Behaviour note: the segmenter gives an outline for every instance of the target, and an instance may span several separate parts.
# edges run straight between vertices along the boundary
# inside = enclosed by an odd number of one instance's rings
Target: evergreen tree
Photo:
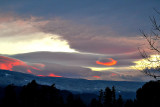
[[[99,92],[99,101],[98,99],[99,103],[101,103],[102,105],[104,94],[102,88]]]
[[[123,107],[123,100],[121,95],[119,95],[119,98],[118,98],[116,103],[116,107]]]
[[[91,101],[90,106],[91,107],[102,107],[102,105],[100,106],[99,100],[98,102],[97,99],[93,98]]]
[[[134,102],[131,100],[127,100],[124,106],[125,107],[134,107]]]
[[[160,101],[160,81],[151,81],[147,83],[142,86],[142,88],[139,88],[136,93],[136,106],[139,107],[157,107],[157,105],[160,105],[159,103]]]
[[[28,106],[37,107],[38,105],[38,101],[37,101],[39,97],[38,96],[38,85],[34,79],[31,83],[28,83],[28,85],[23,87],[21,94],[22,103],[23,105],[21,106],[26,107],[30,107]]]
[[[70,94],[69,96],[68,94],[67,100],[66,107],[75,107],[75,101],[73,95],[74,94]]]
[[[85,105],[79,96],[76,100],[75,98],[75,107],[85,107]]]
[[[112,102],[113,106],[115,106],[116,100],[116,91],[114,85],[112,88]]]
[[[55,84],[54,84],[50,87],[49,88],[49,93],[47,93],[51,95],[49,95],[50,97],[50,101],[51,105],[54,105],[56,107],[62,104],[63,106],[63,99],[62,99],[60,94],[60,90],[58,90],[55,86]]]
[[[15,90],[15,86],[12,84],[10,85],[8,85],[5,89],[5,93],[4,97],[2,101],[3,101],[2,104],[3,107],[9,107],[14,106],[15,107],[19,106],[18,103],[16,94]]]
[[[104,107],[112,107],[112,92],[110,88],[108,87],[106,87],[104,94],[104,105],[103,103]]]

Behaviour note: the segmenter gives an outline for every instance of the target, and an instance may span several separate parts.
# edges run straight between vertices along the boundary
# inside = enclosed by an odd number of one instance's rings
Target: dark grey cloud
[[[51,20],[43,26],[35,26],[41,31],[47,33],[56,34],[60,36],[62,40],[64,40],[63,39],[68,41],[70,45],[70,47],[79,51],[84,52],[97,53],[106,54],[121,53],[136,52],[137,50],[137,48],[141,43],[137,36],[133,37],[118,37],[119,34],[115,33],[113,30],[108,27],[96,27],[80,24],[76,24],[70,21],[64,20],[57,18],[52,20]]]
[[[83,52],[98,53],[106,53],[104,54],[112,53],[110,54],[116,53],[133,52],[137,51],[137,44],[139,43],[134,43],[130,41],[124,40],[117,37],[136,37],[139,33],[138,29],[145,29],[149,22],[147,17],[155,14],[152,8],[159,8],[159,1],[155,0],[151,1],[147,0],[121,1],[116,0],[112,1],[106,1],[88,0],[76,1],[72,0],[68,1],[63,0],[57,1],[59,0],[46,0],[48,1],[40,0],[30,1],[32,0],[24,1],[25,0],[20,1],[16,0],[14,1],[6,1],[0,3],[0,9],[4,11],[1,13],[14,13],[25,19],[26,18],[31,16],[40,17],[45,20],[49,20],[49,22],[43,26],[38,24],[34,26],[39,29],[43,32],[55,34],[59,34],[63,39],[68,40],[69,44],[70,44],[71,48],[76,49]]]
[[[13,1],[9,0],[1,1],[0,2],[0,7],[1,13],[16,13],[20,15],[25,17],[32,16],[36,16],[43,17],[47,19],[54,17],[61,17],[64,19],[69,19],[75,22],[80,23],[85,23],[98,26],[99,25],[107,25],[109,26],[122,35],[128,35],[132,36],[136,34],[137,34],[137,30],[140,28],[147,28],[146,26],[150,23],[146,23],[149,21],[146,17],[154,15],[153,8],[155,8],[159,9],[159,7],[160,1],[156,0],[151,0],[153,1],[147,0],[138,0],[130,1],[124,0],[126,1],[112,0],[104,0],[100,1],[94,0],[80,0],[82,1],[74,0],[68,0],[70,1],[62,0],[26,0],[20,0],[22,1],[16,0]]]

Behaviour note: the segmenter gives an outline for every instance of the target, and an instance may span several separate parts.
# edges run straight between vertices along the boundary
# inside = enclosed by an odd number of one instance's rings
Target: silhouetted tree
[[[147,60],[145,61],[141,61],[142,66],[140,67],[142,68],[136,68],[145,74],[149,76],[154,77],[156,80],[159,76],[160,78],[160,43],[159,45],[160,41],[160,12],[155,9],[155,12],[158,14],[159,18],[153,17],[155,16],[151,17],[150,16],[150,20],[152,24],[153,29],[152,27],[150,35],[149,33],[147,33],[143,32],[145,31],[140,30],[141,33],[143,37],[146,41],[148,45],[145,44],[144,43],[145,49],[141,47],[138,48],[141,55],[143,59]],[[157,55],[155,56],[153,57],[155,58],[151,58],[151,55]],[[148,47],[146,46],[149,45],[149,48],[145,48]],[[148,63],[145,62],[147,61]]]
[[[99,92],[99,101],[98,99],[99,103],[101,103],[103,102],[104,94],[102,88]]]
[[[69,107],[75,107],[75,101],[73,95],[74,94],[70,94],[69,96],[68,94],[66,106]]]
[[[127,100],[124,106],[125,107],[134,107],[134,102],[131,100]]]
[[[118,98],[116,103],[116,107],[123,107],[123,100],[121,95],[119,95],[119,98]]]
[[[114,85],[112,88],[112,101],[113,107],[115,106],[116,100],[116,91]]]
[[[94,98],[91,100],[90,107],[102,107],[102,104],[95,98]]]
[[[0,106],[5,107],[13,106],[20,107],[86,107],[86,106],[79,96],[75,96],[69,92],[70,93],[67,98],[62,96],[64,94],[60,93],[63,91],[58,90],[55,86],[55,84],[54,84],[50,86],[44,85],[40,85],[34,80],[32,81],[26,85],[20,88],[18,87],[16,87],[16,91],[15,92],[15,87],[14,85],[10,85],[5,88],[5,95],[3,99],[3,105],[0,105]],[[116,99],[115,94],[116,92],[114,87],[112,87],[112,91],[109,87],[106,87],[105,91],[101,90],[99,92],[99,96],[96,100],[95,98],[91,101],[89,106],[92,107],[123,107],[123,101],[120,95],[118,99]],[[132,104],[130,103],[132,102],[127,101],[125,105],[126,107]],[[138,95],[137,96],[137,102],[139,102],[140,101]],[[140,103],[136,103],[137,105]],[[65,104],[64,102],[65,99]],[[17,92],[18,91],[20,92]]]
[[[95,104],[95,106],[98,105],[98,107],[103,107],[101,106],[106,107],[122,107],[123,105],[123,100],[121,96],[120,95],[117,101],[116,96],[116,91],[114,85],[111,90],[109,87],[106,87],[104,93],[103,90],[100,90],[99,93],[99,97],[98,102],[99,102],[98,104],[96,99],[94,99],[92,100],[91,105]]]
[[[84,103],[83,102],[80,97],[76,98],[75,101],[76,107],[86,107]]]
[[[54,84],[50,87],[49,86],[49,91],[48,95],[49,93],[51,98],[50,99],[52,100],[49,102],[53,104],[51,105],[58,106],[64,103],[62,98],[60,94],[60,90],[57,89]]]
[[[23,107],[30,107],[28,106],[37,107],[38,105],[38,101],[37,101],[39,97],[38,94],[39,94],[38,90],[39,92],[38,87],[38,85],[34,79],[31,83],[28,83],[28,85],[24,86],[21,93],[21,96]]]
[[[104,107],[112,107],[112,92],[110,88],[108,87],[106,87],[104,94]]]
[[[143,85],[141,89],[140,87],[137,91],[136,96],[136,107],[155,107],[160,106],[159,101],[160,103],[160,90],[159,92],[160,88],[160,82],[158,81],[152,81],[150,82],[149,82]]]
[[[10,85],[8,85],[5,89],[5,93],[4,97],[2,101],[3,101],[2,104],[3,107],[9,107],[14,106],[15,107],[19,106],[18,103],[16,94],[15,90],[15,86],[12,84]]]
[[[60,90],[57,89],[54,84],[50,86],[42,85],[37,84],[35,80],[32,81],[32,82],[27,85],[23,87],[20,95],[21,101],[21,106],[26,107],[48,107],[52,106],[57,107],[64,106],[64,102],[62,97],[60,93]]]

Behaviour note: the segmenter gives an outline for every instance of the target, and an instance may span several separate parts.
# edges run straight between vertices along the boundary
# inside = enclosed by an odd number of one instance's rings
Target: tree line
[[[116,96],[116,91],[114,86],[110,89],[111,88],[107,87],[103,90],[101,90],[100,89],[98,98],[93,98],[89,104],[85,104],[81,98],[79,97],[75,97],[75,95],[70,92],[68,92],[67,96],[64,95],[61,90],[57,89],[54,84],[50,86],[37,84],[35,80],[33,80],[33,81],[22,87],[18,87],[13,85],[13,84],[6,86],[4,92],[2,96],[3,96],[0,100],[0,107],[7,107],[11,106],[20,107],[157,107],[158,104],[159,106],[160,98],[160,82],[158,81],[151,81],[143,85],[142,88],[139,88],[136,93],[136,98],[133,100],[129,99],[127,100],[123,100],[122,96],[120,94],[117,99]]]

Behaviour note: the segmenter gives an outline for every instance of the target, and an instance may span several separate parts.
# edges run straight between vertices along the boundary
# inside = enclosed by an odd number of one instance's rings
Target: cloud
[[[106,80],[123,81],[139,81],[148,80],[142,74],[138,72],[134,72],[126,70],[126,71],[122,69],[118,69],[118,71],[117,71],[114,69],[101,72],[97,71],[92,71],[91,69],[78,66],[70,65],[66,65],[48,62],[49,63],[40,61],[36,63],[34,63],[30,61],[21,60],[9,57],[1,56],[0,59],[0,69],[3,69],[13,71],[17,71],[19,72],[32,74],[38,76],[42,76],[59,77],[76,78],[81,78],[95,80],[95,79],[102,80]],[[121,70],[123,71],[120,71]]]
[[[92,76],[98,79],[102,77],[99,76]]]
[[[25,19],[19,17],[14,19],[14,17],[10,19],[10,23],[6,20],[7,21],[1,20],[2,25],[1,27],[3,32],[0,35],[3,39],[2,43],[4,42],[8,44],[4,46],[3,44],[0,45],[1,47],[8,47],[9,45],[13,46],[10,51],[6,48],[7,52],[5,53],[13,53],[11,52],[19,53],[21,52],[25,54],[18,54],[11,57],[13,57],[24,61],[30,63],[39,63],[45,65],[45,69],[41,71],[34,69],[27,69],[22,66],[15,66],[14,69],[23,72],[33,73],[37,75],[42,75],[46,76],[52,74],[56,76],[60,76],[74,78],[97,79],[92,76],[99,76],[99,79],[123,80],[120,75],[119,77],[113,76],[113,73],[124,75],[124,73],[118,73],[121,72],[118,68],[134,65],[133,59],[138,57],[137,53],[136,48],[133,48],[135,44],[140,44],[141,42],[135,38],[130,37],[128,38],[124,37],[120,37],[108,27],[107,28],[103,27],[96,27],[85,25],[80,24],[76,24],[71,21],[64,20],[57,18],[46,20],[33,17]],[[96,64],[96,60],[104,60],[107,58],[112,58],[117,61],[117,64],[113,66],[115,71],[111,71],[107,70],[105,72],[93,71],[86,67],[103,67],[105,66]],[[56,49],[56,47],[60,48],[60,45],[55,47],[50,45],[57,40],[67,44],[63,44],[69,48],[67,49],[74,49],[79,51],[79,53],[49,52],[38,52],[28,53],[26,52],[39,51],[48,51]],[[45,46],[40,44],[42,43],[46,45],[53,48],[46,47],[42,47]],[[62,48],[63,52],[66,48]],[[35,65],[32,66],[36,67]],[[8,26],[8,31],[7,29]],[[1,49],[5,50],[2,48]]]
[[[72,21],[59,18],[55,18],[46,20],[42,18],[36,17],[24,18],[16,16],[11,16],[9,19],[7,15],[5,16],[0,15],[1,31],[0,36],[2,40],[1,44],[0,45],[2,47],[6,45],[8,45],[6,50],[4,53],[1,49],[2,54],[10,53],[7,51],[11,51],[10,54],[14,53],[12,54],[23,52],[21,53],[28,52],[38,51],[47,51],[51,50],[53,51],[57,48],[56,44],[58,44],[59,48],[57,51],[61,51],[63,50],[65,51],[76,52],[74,51],[85,52],[103,54],[111,54],[130,53],[134,53],[138,51],[137,48],[142,42],[143,40],[138,38],[137,36],[135,37],[126,37],[121,36],[115,32],[112,28],[105,26],[92,26],[84,24],[78,24]],[[37,48],[36,44],[42,48]],[[22,44],[25,49],[21,49]],[[14,52],[11,50],[20,50]]]
[[[8,70],[12,71],[16,71],[20,72],[27,73],[39,76],[45,76],[56,77],[60,77],[65,76],[63,77],[77,78],[75,77],[79,78],[83,78],[92,71],[86,68],[78,67],[67,66],[51,63],[29,63],[22,61],[18,59],[12,58],[10,57],[0,56],[0,69]]]
[[[0,14],[0,25],[1,23],[0,28],[1,28],[0,37],[8,37],[6,38],[16,36],[20,37],[24,37],[33,33],[33,32],[36,33],[38,32],[38,29],[33,26],[36,24],[41,24],[41,25],[46,22],[37,23],[37,22],[35,21],[39,19],[35,17],[26,18],[22,18],[18,16],[7,14],[6,15]]]
[[[107,54],[124,53],[135,52],[137,51],[137,47],[141,44],[143,40],[142,39],[140,40],[137,36],[135,37],[129,37],[121,36],[114,31],[114,30],[109,27],[105,26],[101,27],[97,26],[91,26],[83,24],[77,24],[71,21],[64,20],[59,18],[54,18],[56,19],[49,20],[49,22],[42,26],[36,26],[43,32],[50,33],[60,35],[61,39],[63,40],[67,40],[69,43],[71,48],[72,48],[81,52],[87,52],[94,53]]]
[[[139,28],[148,26],[148,19],[145,17],[151,16],[153,15],[153,11],[152,9],[153,7],[159,9],[159,2],[158,0],[152,1],[141,0],[141,1],[137,0],[131,1],[117,1],[119,0],[111,1],[104,1],[98,2],[100,1],[94,1],[90,2],[90,0],[86,0],[78,1],[70,0],[70,2],[63,0],[57,1],[59,0],[45,0],[47,1],[41,0],[34,0],[36,1],[31,0],[23,1],[19,2],[19,0],[14,0],[14,2],[12,1],[5,1],[0,2],[0,7],[1,13],[6,13],[10,12],[19,14],[19,15],[27,17],[32,15],[46,18],[46,19],[54,17],[61,17],[64,19],[69,19],[74,21],[78,23],[85,23],[93,25],[107,25],[113,28],[118,32],[122,34],[126,34],[126,32],[129,36],[131,34],[135,34]]]
[[[1,28],[0,37],[1,37],[0,48],[1,54],[11,54],[24,53],[38,51],[56,51],[71,52],[75,52],[75,50],[70,48],[70,47],[67,41],[65,40],[61,40],[59,35],[52,34],[43,32],[41,31],[37,28],[34,26],[40,26],[44,25],[47,21],[46,20],[42,20],[36,17],[25,18],[15,17],[11,16],[12,17],[8,18],[9,16],[1,16],[1,13],[0,16],[0,30]],[[6,47],[4,51],[3,47]],[[6,17],[6,19],[4,18]]]
[[[26,71],[20,71],[22,72],[29,73],[33,74],[31,73],[35,74],[31,71],[34,70],[41,71],[41,69],[46,65],[40,64],[43,65],[43,67],[42,66],[39,66],[40,67],[42,67],[42,68],[40,69],[36,67],[29,65],[27,63],[20,60],[8,57],[2,56],[0,56],[0,69],[8,70],[13,71],[13,70],[17,70],[18,69],[14,69],[17,67],[21,69],[22,68],[26,69],[24,70]]]
[[[77,67],[72,66],[68,66],[52,63],[29,63],[22,61],[18,59],[12,58],[10,57],[0,56],[0,69],[8,70],[12,71],[16,71],[26,73],[32,74],[38,76],[45,76],[56,77],[60,77],[64,76],[62,77],[75,78],[86,78],[93,75],[91,70],[87,68]]]
[[[133,61],[140,59],[138,52],[137,47],[142,44],[143,40],[137,34],[137,29],[141,28],[145,28],[148,24],[144,23],[147,21],[144,17],[148,16],[151,8],[155,6],[159,8],[158,2],[146,2],[146,6],[142,6],[144,1],[139,2],[138,0],[130,2],[131,1],[125,2],[117,1],[116,3],[111,1],[107,1],[99,2],[93,1],[91,4],[89,0],[81,1],[76,1],[72,0],[72,3],[65,1],[52,1],[48,0],[48,2],[42,0],[29,2],[32,0],[26,1],[20,1],[17,0],[13,1],[6,1],[0,2],[0,12],[1,10],[0,19],[0,35],[1,39],[0,46],[0,50],[1,54],[19,54],[19,55],[11,56],[17,58],[29,63],[35,67],[39,69],[45,64],[45,72],[41,72],[41,75],[45,74],[46,75],[52,74],[56,76],[62,76],[73,77],[80,78],[78,77],[94,79],[96,78],[92,76],[98,76],[102,79],[116,79],[123,80],[131,78],[134,78],[135,74],[131,76],[128,67],[134,65]],[[97,67],[97,69],[103,68],[103,65],[96,64],[97,59],[101,62],[107,58],[111,58],[117,61],[117,64],[112,66],[113,69],[103,70],[103,72],[93,72],[91,69],[83,67]],[[14,69],[24,71],[31,73],[36,73],[40,75],[39,70],[33,69],[27,69],[23,66],[17,65],[19,66],[14,66]],[[46,52],[28,53],[29,52],[36,52],[34,51],[78,52],[76,53],[50,53]],[[35,65],[38,63],[43,65]],[[134,6],[136,9],[132,10]],[[25,54],[20,54],[18,53],[27,53]],[[6,68],[6,65],[2,67]],[[53,71],[53,67],[55,68]]]
[[[108,66],[116,65],[117,63],[117,61],[112,59],[113,58],[106,58],[110,60],[110,62],[104,62],[96,61],[97,64]]]
[[[106,61],[106,58],[112,57],[116,57],[116,56],[111,56],[99,54],[77,53],[73,53],[55,52],[32,52],[34,53],[30,53],[14,55],[11,57],[17,58],[23,60],[27,62],[36,63],[42,63],[46,65],[48,69],[45,70],[45,72],[58,74],[65,77],[81,78],[90,79],[98,79],[98,78],[92,76],[97,76],[101,77],[99,79],[105,80],[119,80],[123,81],[128,80],[136,81],[136,79],[139,80],[148,80],[138,71],[136,71],[130,67],[128,66],[132,66],[135,64],[131,62],[133,61],[132,56],[130,60],[128,56],[128,59],[123,59],[124,56],[121,55],[117,56],[116,60],[117,60],[117,64],[113,66],[109,67],[102,65],[100,65],[96,64],[96,61],[100,59],[102,60],[100,61]],[[89,67],[89,69],[87,68],[85,67]],[[130,79],[127,77],[131,77]],[[91,68],[93,67],[94,69]]]
[[[65,65],[71,66],[70,65],[74,66],[89,67],[104,67],[104,65],[100,65],[96,63],[97,60],[104,61],[111,61],[106,59],[108,58],[112,58],[117,61],[117,64],[112,66],[115,67],[126,67],[135,65],[136,64],[131,61],[133,61],[132,57],[130,58],[129,56],[125,55],[124,56],[120,55],[110,55],[100,54],[84,53],[74,53],[58,52],[34,52],[30,53],[26,53],[22,54],[12,55],[12,57],[22,60],[23,60],[34,63],[38,62],[55,63]],[[124,59],[122,58],[126,56],[128,58]]]

